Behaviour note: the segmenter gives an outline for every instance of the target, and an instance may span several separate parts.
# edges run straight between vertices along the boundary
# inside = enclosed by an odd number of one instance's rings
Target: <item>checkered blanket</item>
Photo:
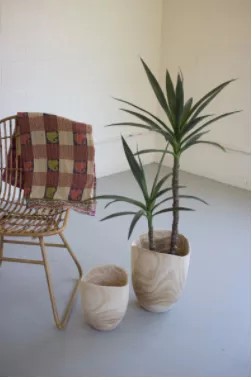
[[[28,207],[70,207],[80,212],[90,215],[95,215],[95,202],[84,202],[95,195],[96,186],[95,165],[95,153],[91,126],[54,115],[37,113],[18,113],[16,128],[16,138],[12,145],[12,149],[9,153],[8,162],[10,161],[10,155],[20,152],[20,161],[11,160],[21,165],[24,173],[23,181],[17,185],[24,189],[24,193]],[[9,182],[13,184],[13,177]]]

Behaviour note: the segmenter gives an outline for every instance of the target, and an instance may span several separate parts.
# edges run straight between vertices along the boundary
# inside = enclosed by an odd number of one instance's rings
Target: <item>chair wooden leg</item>
[[[56,325],[58,329],[63,329],[66,325],[69,319],[71,310],[74,302],[83,273],[82,274],[82,269],[78,261],[62,233],[58,233],[62,240],[66,249],[67,249],[77,268],[78,269],[79,277],[73,289],[69,299],[64,310],[62,318],[60,318],[57,307],[56,302],[55,295],[53,290],[51,277],[50,270],[47,257],[47,251],[45,246],[43,237],[39,237],[39,241],[44,264],[46,277],[53,314]]]
[[[1,234],[0,239],[0,267],[2,265],[3,251],[3,238],[4,238]]]

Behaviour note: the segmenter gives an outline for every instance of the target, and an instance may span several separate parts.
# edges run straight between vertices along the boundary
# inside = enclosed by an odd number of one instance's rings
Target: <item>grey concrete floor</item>
[[[196,207],[196,212],[181,214],[180,231],[189,238],[192,252],[189,274],[186,288],[182,297],[173,310],[166,313],[156,314],[145,311],[138,306],[131,286],[128,310],[123,322],[112,332],[99,332],[86,325],[83,319],[79,297],[74,307],[68,327],[64,332],[54,328],[44,273],[42,267],[23,264],[3,263],[0,272],[0,376],[250,376],[250,193],[239,189],[186,173],[181,173],[181,183],[188,186],[187,194],[197,195],[207,200],[210,206],[190,201],[183,204]],[[97,209],[97,217],[90,217],[72,212],[65,234],[77,255],[85,272],[97,265],[112,263],[123,267],[130,272],[130,244],[127,240],[127,233],[130,220],[126,217],[104,222],[98,222],[107,212],[103,207],[105,203],[99,202]],[[65,252],[53,249],[50,260],[55,281],[56,292],[62,307],[64,298],[77,275]],[[137,197],[139,193],[132,177],[129,172],[98,179],[98,193],[114,193]],[[6,255],[25,257],[38,257],[34,249],[10,245],[6,249]],[[170,228],[172,215],[164,214],[156,218],[156,228]],[[146,230],[146,225],[143,219],[135,229],[132,240]],[[152,177],[157,166],[150,165],[146,167],[148,176]],[[163,172],[170,170],[163,167]]]

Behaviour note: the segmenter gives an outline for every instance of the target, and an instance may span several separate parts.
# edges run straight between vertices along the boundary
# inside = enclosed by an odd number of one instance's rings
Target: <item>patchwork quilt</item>
[[[92,134],[92,129],[91,125],[77,122],[58,116],[44,113],[18,113],[16,127],[16,136],[8,155],[8,162],[17,162],[23,170],[23,176],[22,183],[16,184],[23,189],[28,207],[70,207],[78,211],[91,215],[95,215],[95,201],[86,201],[95,195],[96,186],[95,163],[95,152]],[[17,154],[21,156],[16,160],[10,156]],[[13,184],[14,178],[12,178],[7,181]]]

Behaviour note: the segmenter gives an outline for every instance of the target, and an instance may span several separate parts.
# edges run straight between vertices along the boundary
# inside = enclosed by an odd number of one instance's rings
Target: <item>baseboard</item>
[[[214,147],[204,145],[199,146],[185,152],[181,160],[181,169],[187,172],[205,177],[227,184],[244,189],[250,190],[251,184],[250,154],[230,149],[225,153]],[[120,137],[105,141],[95,142],[96,156],[96,168],[97,178],[112,175],[123,171],[130,170],[125,157]],[[155,141],[155,136],[151,133],[135,134],[127,137],[126,139],[132,150],[136,151],[137,144],[140,150],[153,147],[153,138]],[[141,156],[144,165],[159,161],[161,155],[155,154],[145,154]],[[167,155],[164,160],[164,166],[172,167],[172,159],[170,155]]]
[[[226,153],[214,147],[201,145],[185,152],[181,160],[181,170],[215,180],[219,182],[227,184],[244,189],[250,190],[251,186],[251,174],[250,161],[251,159],[250,154],[246,153],[227,149]],[[164,161],[164,165],[167,166],[172,167],[172,159],[170,155],[167,155]],[[156,163],[159,159],[156,154],[155,161]]]

